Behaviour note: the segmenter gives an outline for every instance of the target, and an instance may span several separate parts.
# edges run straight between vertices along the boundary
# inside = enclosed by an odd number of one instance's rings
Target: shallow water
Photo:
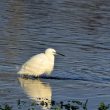
[[[39,90],[35,86],[44,86],[38,91],[44,91],[44,88],[48,91],[50,100],[53,99],[57,101],[66,101],[74,99],[84,100],[88,99],[89,110],[95,110],[99,102],[103,101],[109,104],[110,100],[110,52],[110,5],[110,0],[93,0],[89,1],[85,0],[59,0],[22,0],[4,0],[0,2],[0,57],[0,103],[8,102],[14,105],[16,100],[20,99],[30,102],[30,100],[36,100],[32,98],[33,92]],[[32,81],[31,79],[24,81],[22,78],[20,83],[19,78],[16,74],[20,66],[29,58],[34,55],[43,51],[49,47],[54,48],[65,55],[65,57],[57,56],[55,63],[55,68],[52,74],[52,77],[57,77],[61,79],[40,79],[40,82],[36,80]],[[25,82],[30,84],[29,89],[25,84]],[[33,91],[31,87],[35,82],[34,89]],[[38,106],[38,110],[43,108]],[[71,80],[62,80],[66,78]],[[23,83],[26,86],[22,86]],[[36,94],[37,97],[40,94]]]

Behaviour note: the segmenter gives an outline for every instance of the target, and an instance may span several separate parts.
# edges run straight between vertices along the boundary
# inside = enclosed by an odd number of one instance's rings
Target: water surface
[[[32,88],[30,88],[34,82],[36,86],[43,86],[44,88],[38,91],[43,91],[47,89],[49,96],[49,100],[53,99],[57,101],[65,101],[75,99],[84,100],[88,99],[89,109],[90,110],[96,109],[99,102],[103,101],[109,104],[110,100],[110,52],[110,4],[110,0],[93,0],[89,1],[85,0],[59,0],[23,0],[4,0],[0,2],[0,57],[0,103],[8,103],[15,104],[16,100],[21,99],[30,103],[30,101],[34,99],[31,95],[33,92]],[[28,59],[32,56],[43,51],[49,47],[54,48],[65,55],[65,57],[57,56],[55,63],[55,69],[51,76],[54,77],[62,78],[62,80],[47,79],[40,79],[40,81],[23,80],[19,81],[19,77],[17,75],[18,68]],[[22,86],[25,82],[30,84],[28,90],[26,85]],[[65,78],[69,78],[72,80],[63,80]],[[42,107],[38,107],[38,109],[43,109]],[[36,92],[37,88],[34,87]]]

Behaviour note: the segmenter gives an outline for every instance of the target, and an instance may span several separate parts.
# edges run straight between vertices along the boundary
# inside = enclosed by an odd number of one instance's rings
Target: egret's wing
[[[23,65],[21,69],[18,73],[22,74],[35,75],[37,76],[45,72],[47,63],[48,63],[47,60],[48,60],[46,56],[44,56],[46,55],[42,53],[37,55],[36,55],[32,57],[25,63]]]

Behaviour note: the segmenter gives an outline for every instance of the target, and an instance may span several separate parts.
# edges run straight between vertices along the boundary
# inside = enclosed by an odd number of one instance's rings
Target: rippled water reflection
[[[58,100],[62,99],[64,100],[71,97],[61,95],[68,87],[65,85],[70,85],[69,89],[72,92],[70,96],[80,99],[79,94],[83,94],[82,89],[86,90],[90,90],[87,96],[85,94],[83,98],[87,99],[87,98],[91,97],[90,100],[98,102],[99,100],[110,101],[109,87],[110,83],[110,36],[109,38],[110,32],[110,0],[93,0],[89,1],[85,0],[72,0],[74,1],[66,0],[32,0],[4,0],[0,2],[0,53],[0,85],[1,91],[0,93],[1,97],[0,102],[5,102],[8,97],[12,99],[11,101],[13,102],[13,98],[16,97],[16,99],[23,94],[21,89],[14,85],[17,85],[16,76],[17,68],[29,58],[33,55],[39,53],[43,51],[48,47],[52,47],[66,55],[63,57],[57,56],[55,65],[55,69],[52,75],[53,77],[70,78],[74,81],[60,81],[56,84],[55,81],[51,81],[51,84],[54,89],[52,95]],[[91,85],[87,88],[83,85],[77,84],[83,81],[87,82],[87,85]],[[72,89],[73,86],[75,86],[75,88],[79,87],[80,92],[79,93]],[[10,90],[10,95],[6,97],[8,89]],[[13,95],[14,91],[19,91],[19,93]],[[59,83],[61,84],[60,88],[56,88],[59,86]],[[72,84],[76,82],[77,85],[73,85]],[[13,80],[16,84],[13,85]],[[5,92],[1,93],[3,89]],[[63,91],[60,91],[62,87]],[[96,88],[101,88],[97,90]],[[100,94],[98,94],[100,89]],[[95,96],[99,98],[95,98]],[[70,94],[70,92],[67,93]]]
[[[20,81],[21,86],[24,90],[30,99],[31,99],[37,102],[39,105],[43,102],[47,104],[47,106],[42,106],[43,109],[50,109],[51,107],[50,103],[51,101],[52,93],[51,86],[50,88],[49,84],[47,84],[39,80],[35,80],[27,79],[19,78],[19,83]]]

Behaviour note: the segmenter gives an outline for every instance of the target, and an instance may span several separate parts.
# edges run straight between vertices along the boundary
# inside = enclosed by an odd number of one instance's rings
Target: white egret
[[[60,54],[55,52],[57,51],[51,48],[49,48],[45,50],[45,53],[41,53],[36,55],[32,57],[26,62],[23,64],[19,72],[18,73],[18,74],[25,75],[38,76],[42,74],[44,74],[44,73],[49,75],[53,70],[54,66],[54,57],[56,54]],[[61,53],[60,55],[62,55]]]

